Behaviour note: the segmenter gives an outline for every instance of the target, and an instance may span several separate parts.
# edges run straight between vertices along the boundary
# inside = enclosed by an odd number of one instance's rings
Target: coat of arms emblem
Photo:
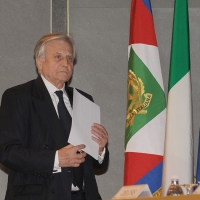
[[[130,102],[127,109],[126,126],[127,129],[129,125],[130,126],[134,123],[134,119],[137,114],[146,114],[147,112],[146,108],[149,106],[153,95],[149,93],[145,93],[145,88],[141,78],[137,77],[135,73],[133,71],[129,70],[128,75],[128,102]]]

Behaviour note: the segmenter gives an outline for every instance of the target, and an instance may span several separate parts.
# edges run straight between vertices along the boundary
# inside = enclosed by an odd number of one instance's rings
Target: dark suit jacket
[[[52,194],[53,167],[55,154],[56,150],[66,146],[66,142],[62,136],[60,122],[54,107],[50,96],[40,76],[38,78],[24,84],[6,90],[3,95],[0,111],[0,162],[10,169],[8,180],[8,185],[5,200],[46,200],[53,199]],[[87,200],[97,200],[99,197],[97,186],[94,174],[94,169],[107,167],[109,154],[107,147],[104,160],[102,164],[100,164],[89,155],[86,156],[86,159],[83,165],[84,171],[84,187]],[[71,199],[71,193],[72,175],[70,168],[66,168],[67,177],[64,181],[66,185],[66,189],[59,192],[60,198],[55,200]],[[73,104],[73,89],[66,86],[66,91],[68,95],[72,106]],[[78,91],[89,99],[92,100],[91,96],[81,91]]]

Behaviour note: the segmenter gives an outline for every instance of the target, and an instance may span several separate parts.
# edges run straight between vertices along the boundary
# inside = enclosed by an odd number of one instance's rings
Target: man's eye
[[[68,57],[69,62],[70,61],[73,61],[73,57]]]
[[[59,55],[54,56],[58,59],[60,59],[62,57]]]

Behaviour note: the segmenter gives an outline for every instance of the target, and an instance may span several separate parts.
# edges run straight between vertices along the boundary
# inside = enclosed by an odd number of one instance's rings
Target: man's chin
[[[61,76],[59,80],[65,83],[66,82],[70,80],[71,76],[70,77],[68,76],[62,76],[62,78]]]

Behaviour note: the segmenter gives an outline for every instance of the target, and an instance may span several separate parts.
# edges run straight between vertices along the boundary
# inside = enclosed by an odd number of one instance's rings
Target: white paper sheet
[[[72,125],[71,130],[68,141],[71,144],[75,146],[76,145],[84,144],[86,146],[83,150],[97,160],[98,158],[99,145],[94,141],[91,138],[92,134],[94,136],[91,132],[91,126],[95,123],[99,123],[100,125],[100,107],[91,101],[89,100],[81,94],[75,89],[74,88],[73,95],[73,102],[72,121]]]

